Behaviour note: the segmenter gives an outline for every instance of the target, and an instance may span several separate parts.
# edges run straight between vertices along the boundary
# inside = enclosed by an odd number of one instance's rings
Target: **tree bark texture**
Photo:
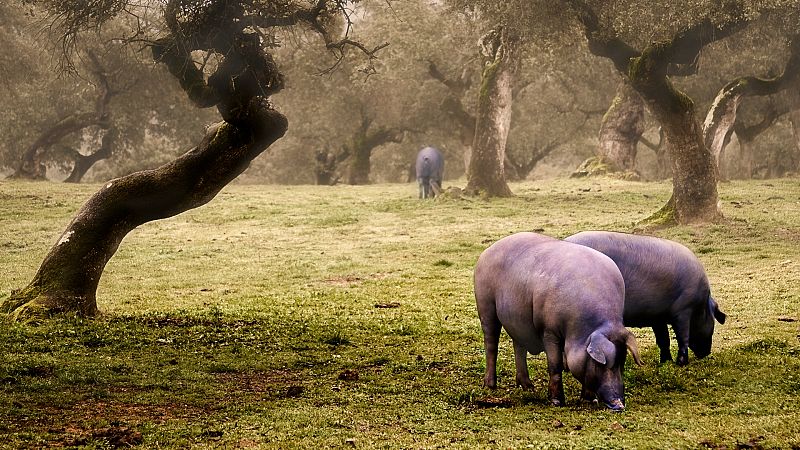
[[[482,39],[483,54],[488,60],[483,70],[479,95],[475,133],[467,176],[468,182],[465,190],[470,193],[479,193],[492,197],[507,197],[513,195],[506,182],[504,170],[505,148],[510,127],[512,108],[512,89],[519,63],[519,43],[516,38],[509,35],[504,27],[489,34]]]
[[[635,169],[637,146],[644,132],[644,104],[638,93],[626,82],[622,82],[619,87],[611,105],[602,120],[599,135],[599,143],[596,149],[596,155],[601,161],[610,166],[610,170],[616,172],[633,172]]]
[[[247,168],[251,161],[285,133],[288,124],[286,118],[270,107],[267,97],[283,87],[283,78],[271,56],[263,51],[258,36],[237,28],[240,10],[207,11],[210,18],[229,25],[234,29],[201,27],[195,29],[209,34],[186,37],[189,29],[176,23],[178,10],[173,9],[171,25],[172,34],[153,44],[153,59],[166,65],[196,105],[204,107],[216,106],[224,120],[208,128],[199,145],[161,168],[139,172],[110,181],[84,204],[48,253],[32,281],[23,289],[13,292],[0,308],[14,320],[67,312],[89,317],[97,313],[96,290],[105,266],[127,234],[141,224],[172,216],[207,203],[224,187]],[[224,58],[207,82],[192,61],[191,51],[224,48]],[[227,22],[223,12],[232,14]]]
[[[634,87],[646,101],[649,109],[661,124],[672,165],[674,214],[678,223],[708,222],[717,220],[722,216],[718,208],[717,174],[712,154],[705,145],[700,124],[696,116],[694,103],[689,97],[675,88],[666,75],[665,70],[669,60],[662,46],[654,45],[645,50],[640,57],[633,59],[629,72],[629,78]]]
[[[800,72],[800,37],[794,37],[790,44],[790,55],[783,72],[780,76],[768,79],[750,76],[737,78],[723,87],[714,100],[706,116],[703,126],[704,142],[713,155],[715,164],[721,176],[720,163],[726,146],[734,129],[736,121],[738,109],[743,99],[748,96],[762,96],[775,94],[791,87],[796,91],[798,87],[797,79]]]

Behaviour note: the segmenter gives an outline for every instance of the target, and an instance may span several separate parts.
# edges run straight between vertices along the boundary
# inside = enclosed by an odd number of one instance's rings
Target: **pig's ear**
[[[726,320],[726,314],[721,311],[716,301],[711,297],[709,297],[709,306],[714,317],[720,324],[724,324]]]
[[[587,351],[591,357],[593,359],[601,364],[606,365],[608,361],[613,361],[616,350],[612,342],[604,335],[600,331],[595,331],[590,336],[587,347]]]
[[[626,330],[627,332],[625,338],[626,347],[630,352],[633,357],[636,364],[640,366],[644,365],[644,364],[640,357],[637,343],[634,336],[631,332]]]

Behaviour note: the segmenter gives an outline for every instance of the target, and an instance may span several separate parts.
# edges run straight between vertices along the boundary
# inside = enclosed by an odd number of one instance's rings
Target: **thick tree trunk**
[[[390,129],[382,127],[370,132],[370,128],[373,120],[362,110],[362,120],[361,125],[352,139],[350,145],[343,150],[344,154],[350,155],[351,161],[348,179],[348,184],[355,185],[363,185],[369,183],[369,177],[371,170],[371,154],[379,146],[392,142],[401,142],[403,137],[403,130],[394,128]]]
[[[287,128],[285,116],[255,101],[250,107],[249,119],[238,126],[223,122],[210,127],[199,145],[172,162],[153,170],[139,172],[110,181],[84,204],[45,258],[34,278],[27,287],[13,293],[2,306],[2,311],[17,317],[65,312],[74,312],[80,315],[91,316],[97,313],[96,290],[106,264],[116,251],[121,241],[131,230],[147,222],[172,216],[207,203],[224,187],[247,168],[251,160],[284,134]]]
[[[637,145],[644,131],[644,103],[638,93],[626,82],[621,82],[616,95],[602,121],[599,134],[599,143],[595,153],[597,157],[610,167],[611,172],[633,172],[635,168],[637,149]]]
[[[350,167],[350,171],[348,179],[348,184],[353,185],[364,185],[369,183],[369,176],[371,169],[371,163],[370,161],[372,149],[361,145],[354,148],[354,152],[352,154],[352,161]]]
[[[199,48],[225,48],[228,52],[206,84],[202,72],[192,62],[191,47],[177,43],[173,34],[153,44],[153,57],[164,64],[179,81],[191,100],[199,106],[216,106],[225,121],[208,128],[199,145],[175,160],[159,168],[135,173],[109,182],[85,203],[47,255],[33,279],[25,288],[14,292],[0,307],[14,319],[68,312],[89,317],[97,313],[96,290],[105,266],[127,233],[143,223],[172,216],[207,203],[224,187],[247,168],[251,161],[286,132],[287,119],[270,107],[267,97],[283,88],[283,78],[271,56],[263,52],[259,36],[241,31],[225,34],[214,33],[212,42],[195,38],[194,43],[203,43]],[[177,35],[185,37],[180,30]]]
[[[668,76],[675,74],[684,75],[694,71],[701,49],[712,42],[729,36],[744,28],[749,22],[749,18],[736,16],[722,23],[713,21],[710,16],[699,20],[689,27],[677,33],[669,40],[651,43],[643,51],[639,51],[623,41],[604,23],[599,19],[595,11],[583,0],[569,0],[584,28],[590,49],[594,54],[610,59],[620,73],[627,77],[634,89],[639,93],[662,126],[672,164],[673,184],[673,194],[669,203],[656,214],[660,223],[675,221],[682,223],[714,221],[722,216],[718,208],[717,177],[713,154],[705,144],[700,124],[695,115],[695,108],[691,99],[672,85]]]
[[[483,41],[484,53],[489,59],[483,71],[479,95],[477,116],[474,141],[467,176],[468,181],[465,191],[473,194],[481,193],[490,197],[506,197],[514,195],[507,184],[504,171],[505,149],[510,126],[512,107],[512,90],[515,76],[519,63],[519,53],[518,42],[507,34],[504,28],[484,37]]]
[[[672,164],[673,186],[672,202],[675,219],[679,223],[707,222],[719,219],[721,214],[718,208],[717,176],[712,154],[705,145],[700,124],[696,117],[694,104],[692,100],[673,86],[667,75],[670,53],[665,51],[669,46],[654,44],[647,48],[641,55],[631,60],[628,75],[632,85],[647,103],[649,109],[661,124]]]

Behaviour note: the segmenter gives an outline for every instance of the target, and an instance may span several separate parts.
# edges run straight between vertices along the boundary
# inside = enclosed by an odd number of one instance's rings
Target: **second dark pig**
[[[652,327],[660,353],[661,362],[672,361],[668,325],[672,325],[678,345],[677,365],[688,365],[688,349],[692,350],[696,357],[702,358],[710,354],[715,320],[724,325],[726,317],[711,294],[706,272],[697,257],[686,247],[676,242],[655,237],[603,231],[587,231],[578,233],[564,240],[596,249],[608,256],[616,263],[625,281],[625,291],[624,324],[631,327]]]

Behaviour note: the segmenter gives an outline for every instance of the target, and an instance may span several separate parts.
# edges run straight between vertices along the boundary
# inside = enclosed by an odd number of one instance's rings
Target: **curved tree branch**
[[[703,126],[703,133],[705,143],[712,153],[718,170],[725,147],[729,141],[735,126],[739,107],[743,98],[750,96],[760,96],[771,95],[793,86],[800,73],[800,34],[791,38],[789,46],[790,54],[782,74],[772,78],[761,78],[753,76],[740,77],[730,82],[721,89],[714,100],[706,116]]]

